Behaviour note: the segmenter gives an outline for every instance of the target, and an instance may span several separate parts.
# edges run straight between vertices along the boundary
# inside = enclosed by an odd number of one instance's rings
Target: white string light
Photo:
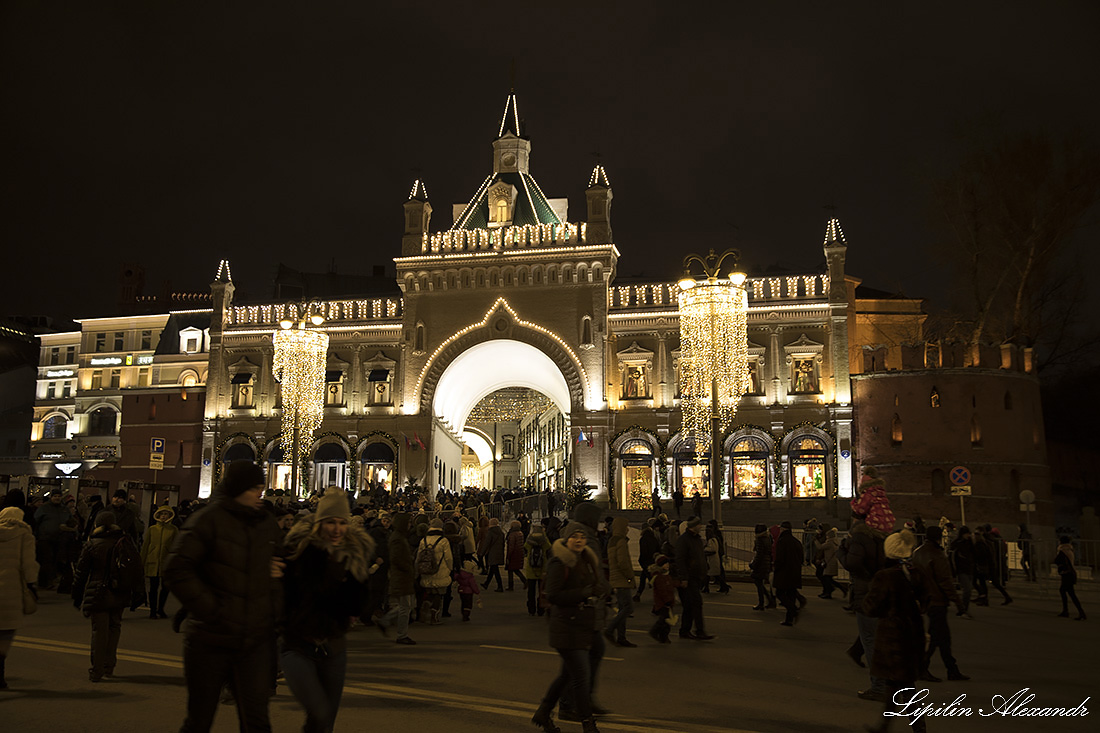
[[[320,428],[324,413],[326,363],[329,338],[323,331],[309,330],[302,326],[276,331],[274,338],[273,376],[280,383],[283,407],[281,431],[284,451],[292,452],[295,424],[299,429],[297,466],[306,458],[309,452],[314,432]]]

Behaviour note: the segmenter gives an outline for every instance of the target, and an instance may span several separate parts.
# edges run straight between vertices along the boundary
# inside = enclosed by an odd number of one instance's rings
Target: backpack
[[[118,540],[109,553],[107,565],[106,578],[107,587],[117,595],[130,595],[139,590],[144,590],[144,569],[140,555],[130,538],[124,536]]]
[[[418,575],[424,576],[433,575],[438,572],[440,565],[440,558],[436,556],[435,549],[438,544],[445,538],[441,537],[429,546],[426,540],[421,544],[416,556],[416,567]]]
[[[536,569],[542,568],[544,564],[544,554],[542,544],[537,544],[532,547],[528,560],[528,563],[531,568]]]

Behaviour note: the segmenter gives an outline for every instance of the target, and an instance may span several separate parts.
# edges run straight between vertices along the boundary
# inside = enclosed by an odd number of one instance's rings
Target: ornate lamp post
[[[740,397],[747,391],[749,378],[747,364],[747,296],[744,286],[746,275],[734,269],[725,280],[719,277],[723,263],[730,257],[735,268],[740,253],[736,250],[727,250],[719,256],[712,249],[706,257],[690,253],[684,260],[684,273],[679,282],[679,314],[682,367],[680,377],[682,428],[685,435],[694,440],[697,452],[710,448],[710,490],[714,517],[721,524],[720,438],[731,425]],[[702,266],[703,277],[697,279],[691,272],[692,262]]]
[[[285,319],[280,322],[280,329],[274,333],[273,376],[281,385],[282,404],[281,441],[285,452],[289,446],[293,465],[291,489],[294,496],[298,496],[299,476],[314,433],[320,426],[323,418],[325,387],[325,374],[329,336],[324,332],[306,329],[308,325],[319,326],[325,319],[314,307],[315,303],[300,303],[295,308],[297,320]]]

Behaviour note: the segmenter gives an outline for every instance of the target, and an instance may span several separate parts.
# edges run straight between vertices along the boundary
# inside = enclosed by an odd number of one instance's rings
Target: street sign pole
[[[960,526],[966,525],[965,510],[965,497],[962,495],[959,496],[960,506]]]

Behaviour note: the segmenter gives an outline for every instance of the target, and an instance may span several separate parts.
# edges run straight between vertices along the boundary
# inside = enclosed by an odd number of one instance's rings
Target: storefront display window
[[[709,497],[709,453],[697,454],[693,452],[683,452],[676,455],[675,470],[675,478],[686,499],[690,500],[696,490],[704,498]]]
[[[651,506],[654,481],[653,456],[651,447],[644,441],[633,441],[626,444],[619,452],[621,464],[619,492],[622,507],[626,509],[646,509]]]
[[[792,494],[793,498],[825,497],[827,484],[826,463],[828,452],[824,444],[813,437],[803,437],[794,442],[789,452]]]
[[[734,497],[753,497],[762,498],[767,495],[768,462],[770,454],[765,443],[757,438],[748,437],[740,439],[734,446],[731,456],[732,492]]]
[[[387,492],[391,491],[394,472],[394,450],[388,445],[381,442],[368,444],[361,454],[360,493],[366,493],[378,487]]]

